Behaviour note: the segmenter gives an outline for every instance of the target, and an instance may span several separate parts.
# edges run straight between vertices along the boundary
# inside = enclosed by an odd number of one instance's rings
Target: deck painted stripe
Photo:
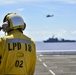
[[[48,68],[48,67],[42,60],[42,58],[41,60],[38,56],[38,60],[41,62],[43,62],[42,63],[49,71],[52,75],[56,75],[52,70]]]

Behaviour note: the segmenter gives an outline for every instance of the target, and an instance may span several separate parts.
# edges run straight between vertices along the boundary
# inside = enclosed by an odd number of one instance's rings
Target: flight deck
[[[47,54],[37,54],[37,58],[36,69],[34,75],[76,75],[76,55],[75,54],[73,55],[70,54],[70,55],[65,54],[67,55],[60,55],[56,54],[58,55],[54,54],[55,55]]]

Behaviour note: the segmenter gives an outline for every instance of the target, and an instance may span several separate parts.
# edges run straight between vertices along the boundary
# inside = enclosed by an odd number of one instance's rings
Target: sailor
[[[0,75],[34,75],[36,63],[36,48],[35,44],[33,40],[27,36],[23,34],[23,30],[26,28],[26,24],[21,16],[16,13],[8,13],[4,18],[2,26],[2,30],[6,33],[7,33],[7,35],[1,38],[0,39]]]

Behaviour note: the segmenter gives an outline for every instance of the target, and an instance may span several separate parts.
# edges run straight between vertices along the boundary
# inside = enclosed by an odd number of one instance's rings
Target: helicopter
[[[53,17],[54,15],[53,14],[51,15],[50,14],[46,15],[47,19],[49,17]]]

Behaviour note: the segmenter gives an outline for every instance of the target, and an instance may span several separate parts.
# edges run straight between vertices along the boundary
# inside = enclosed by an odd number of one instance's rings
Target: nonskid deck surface
[[[33,75],[76,75],[76,55],[57,55],[43,54],[37,54],[37,60],[35,74]]]

